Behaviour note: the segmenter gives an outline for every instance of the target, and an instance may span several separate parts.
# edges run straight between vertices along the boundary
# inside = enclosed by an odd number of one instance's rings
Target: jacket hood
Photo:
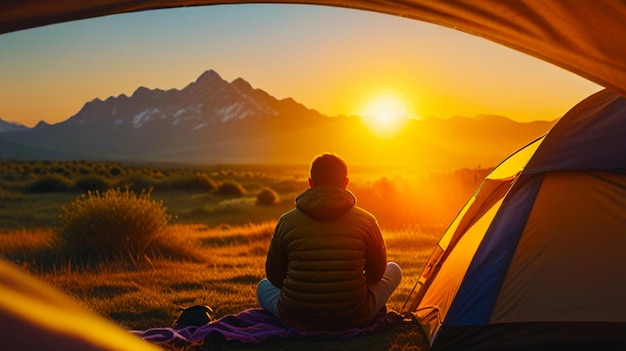
[[[356,199],[354,195],[347,190],[340,187],[322,185],[311,187],[296,197],[295,202],[297,208],[316,220],[331,220],[341,216],[356,205]]]

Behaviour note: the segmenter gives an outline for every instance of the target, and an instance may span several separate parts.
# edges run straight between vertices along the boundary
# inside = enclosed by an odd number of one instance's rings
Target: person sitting
[[[401,281],[402,271],[399,265],[393,262],[387,262],[386,249],[377,220],[372,214],[357,206],[355,197],[348,189],[348,169],[346,161],[336,154],[328,153],[315,157],[310,168],[309,188],[295,198],[295,208],[281,216],[276,225],[266,258],[266,277],[257,284],[257,299],[261,307],[276,316],[284,325],[302,331],[338,331],[353,328],[361,328],[371,323]]]

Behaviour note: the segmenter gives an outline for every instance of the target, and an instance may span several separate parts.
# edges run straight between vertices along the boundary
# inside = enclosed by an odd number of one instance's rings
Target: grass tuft
[[[155,246],[155,242],[168,234],[171,217],[162,203],[151,199],[150,192],[143,191],[138,194],[127,189],[123,190],[118,188],[101,192],[97,191],[84,194],[68,205],[64,206],[61,216],[61,224],[57,230],[57,247],[80,262],[85,261],[129,260],[133,262],[141,261],[147,254],[156,252],[160,249]]]

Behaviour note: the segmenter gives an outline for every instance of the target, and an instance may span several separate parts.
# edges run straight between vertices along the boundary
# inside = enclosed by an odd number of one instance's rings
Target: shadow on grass
[[[78,296],[82,298],[93,297],[108,299],[110,299],[123,294],[137,291],[140,289],[136,286],[120,285],[100,285],[91,287],[84,290],[84,296]]]
[[[241,276],[236,276],[230,279],[223,280],[225,281],[223,282],[227,282],[235,284],[254,285],[255,285],[259,282],[260,278],[258,276],[252,275],[239,275]]]
[[[174,283],[170,285],[171,288],[176,291],[185,291],[200,290],[204,289],[207,285],[207,284],[199,282],[183,282],[181,283]]]
[[[111,312],[108,317],[113,320],[118,324],[127,329],[145,329],[155,325],[163,324],[163,320],[173,320],[172,316],[164,309],[160,308],[154,308],[146,311],[132,312],[127,311],[121,312]]]

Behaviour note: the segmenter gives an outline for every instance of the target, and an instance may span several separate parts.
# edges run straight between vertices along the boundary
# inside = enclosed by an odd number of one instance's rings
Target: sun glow
[[[361,114],[364,124],[376,135],[382,137],[391,137],[397,135],[407,123],[409,116],[409,111],[406,104],[401,99],[391,95],[380,95],[367,103],[364,107]]]

